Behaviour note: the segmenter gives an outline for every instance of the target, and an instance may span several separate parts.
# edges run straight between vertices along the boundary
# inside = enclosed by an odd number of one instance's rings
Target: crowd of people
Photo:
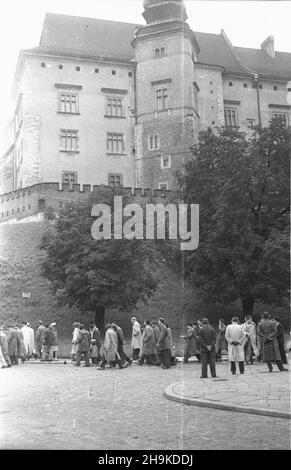
[[[201,378],[207,378],[207,368],[209,364],[211,377],[216,377],[216,363],[221,362],[224,355],[228,356],[232,374],[236,374],[236,362],[238,365],[240,374],[244,373],[246,365],[254,364],[254,360],[266,362],[270,373],[272,370],[274,361],[280,371],[289,370],[284,367],[287,362],[284,334],[284,328],[280,322],[279,318],[274,318],[265,311],[256,326],[251,315],[245,316],[245,320],[242,324],[237,316],[233,317],[229,326],[223,319],[219,320],[217,331],[210,323],[206,317],[186,325],[186,334],[182,336],[185,343],[183,363],[187,363],[192,355],[201,363]],[[121,369],[128,367],[134,362],[140,366],[145,363],[167,369],[177,364],[171,329],[163,317],[156,320],[147,320],[140,324],[135,317],[131,317],[132,337],[131,341],[132,357],[128,356],[124,350],[124,337],[122,328],[114,322],[106,323],[104,339],[94,322],[90,323],[88,329],[78,321],[73,323],[71,358],[72,363],[77,367],[84,361],[85,368],[94,365],[100,370],[117,366]],[[36,332],[30,327],[29,323],[23,322],[21,329],[18,324],[0,328],[0,364],[1,368],[7,368],[33,358],[51,362],[58,359],[58,336],[55,322],[45,326],[40,320]]]

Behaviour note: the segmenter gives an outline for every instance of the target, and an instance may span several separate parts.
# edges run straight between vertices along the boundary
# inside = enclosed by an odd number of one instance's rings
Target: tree
[[[51,281],[51,287],[60,303],[72,305],[76,303],[83,312],[94,311],[96,323],[103,329],[105,311],[107,307],[126,309],[133,307],[140,301],[144,301],[156,290],[157,282],[150,265],[156,257],[155,249],[151,243],[143,240],[114,240],[94,240],[91,233],[91,227],[94,220],[91,216],[92,208],[97,202],[107,204],[110,208],[113,217],[113,197],[119,193],[112,188],[103,187],[85,201],[67,204],[55,218],[54,223],[50,222],[49,227],[42,239],[40,248],[44,251],[45,256],[42,265],[42,274]]]
[[[229,128],[221,128],[215,133],[210,129],[201,133],[193,149],[193,158],[185,166],[184,172],[179,177],[180,184],[184,192],[186,202],[200,204],[200,243],[196,251],[186,255],[187,268],[191,275],[194,285],[200,289],[203,298],[207,303],[241,301],[244,314],[252,313],[255,302],[264,302],[282,305],[289,294],[289,172],[290,150],[290,131],[278,121],[272,121],[268,128],[257,129],[251,138],[247,139],[245,134]]]

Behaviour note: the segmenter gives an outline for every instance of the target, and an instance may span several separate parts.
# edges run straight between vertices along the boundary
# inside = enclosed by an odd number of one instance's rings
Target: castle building
[[[107,184],[117,186],[169,189],[176,188],[176,172],[191,155],[191,147],[200,130],[218,126],[230,126],[248,132],[256,125],[267,126],[272,117],[279,117],[289,126],[291,114],[286,94],[291,87],[291,53],[274,51],[274,37],[270,36],[261,44],[261,49],[234,47],[224,32],[217,34],[193,32],[187,23],[186,7],[182,0],[143,0],[145,25],[140,25],[55,14],[46,14],[39,47],[20,51],[12,92],[16,105],[14,117],[7,127],[5,143],[0,156],[0,194],[8,193],[40,183],[54,182],[74,186]]]

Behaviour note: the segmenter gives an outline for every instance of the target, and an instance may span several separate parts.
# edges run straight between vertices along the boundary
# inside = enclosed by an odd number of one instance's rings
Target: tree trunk
[[[255,299],[252,297],[247,297],[245,298],[241,298],[242,305],[243,309],[243,313],[245,317],[247,315],[251,315],[253,314],[253,310],[255,303]]]
[[[97,304],[95,310],[95,323],[101,332],[104,332],[105,312],[105,306],[100,304]]]

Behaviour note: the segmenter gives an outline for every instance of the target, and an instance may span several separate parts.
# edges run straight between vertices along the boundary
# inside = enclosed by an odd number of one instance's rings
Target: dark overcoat
[[[169,335],[168,328],[163,324],[160,329],[160,333],[157,345],[158,350],[164,350],[168,349],[171,350],[170,336]]]
[[[262,361],[266,362],[269,361],[274,361],[281,360],[281,357],[278,345],[277,336],[276,338],[277,332],[276,326],[274,321],[267,319],[262,319],[264,320],[260,323],[258,325],[257,333],[261,339],[262,350]]]
[[[155,337],[153,329],[150,325],[146,325],[143,332],[142,339],[142,354],[147,355],[153,355],[157,354],[157,350]]]

